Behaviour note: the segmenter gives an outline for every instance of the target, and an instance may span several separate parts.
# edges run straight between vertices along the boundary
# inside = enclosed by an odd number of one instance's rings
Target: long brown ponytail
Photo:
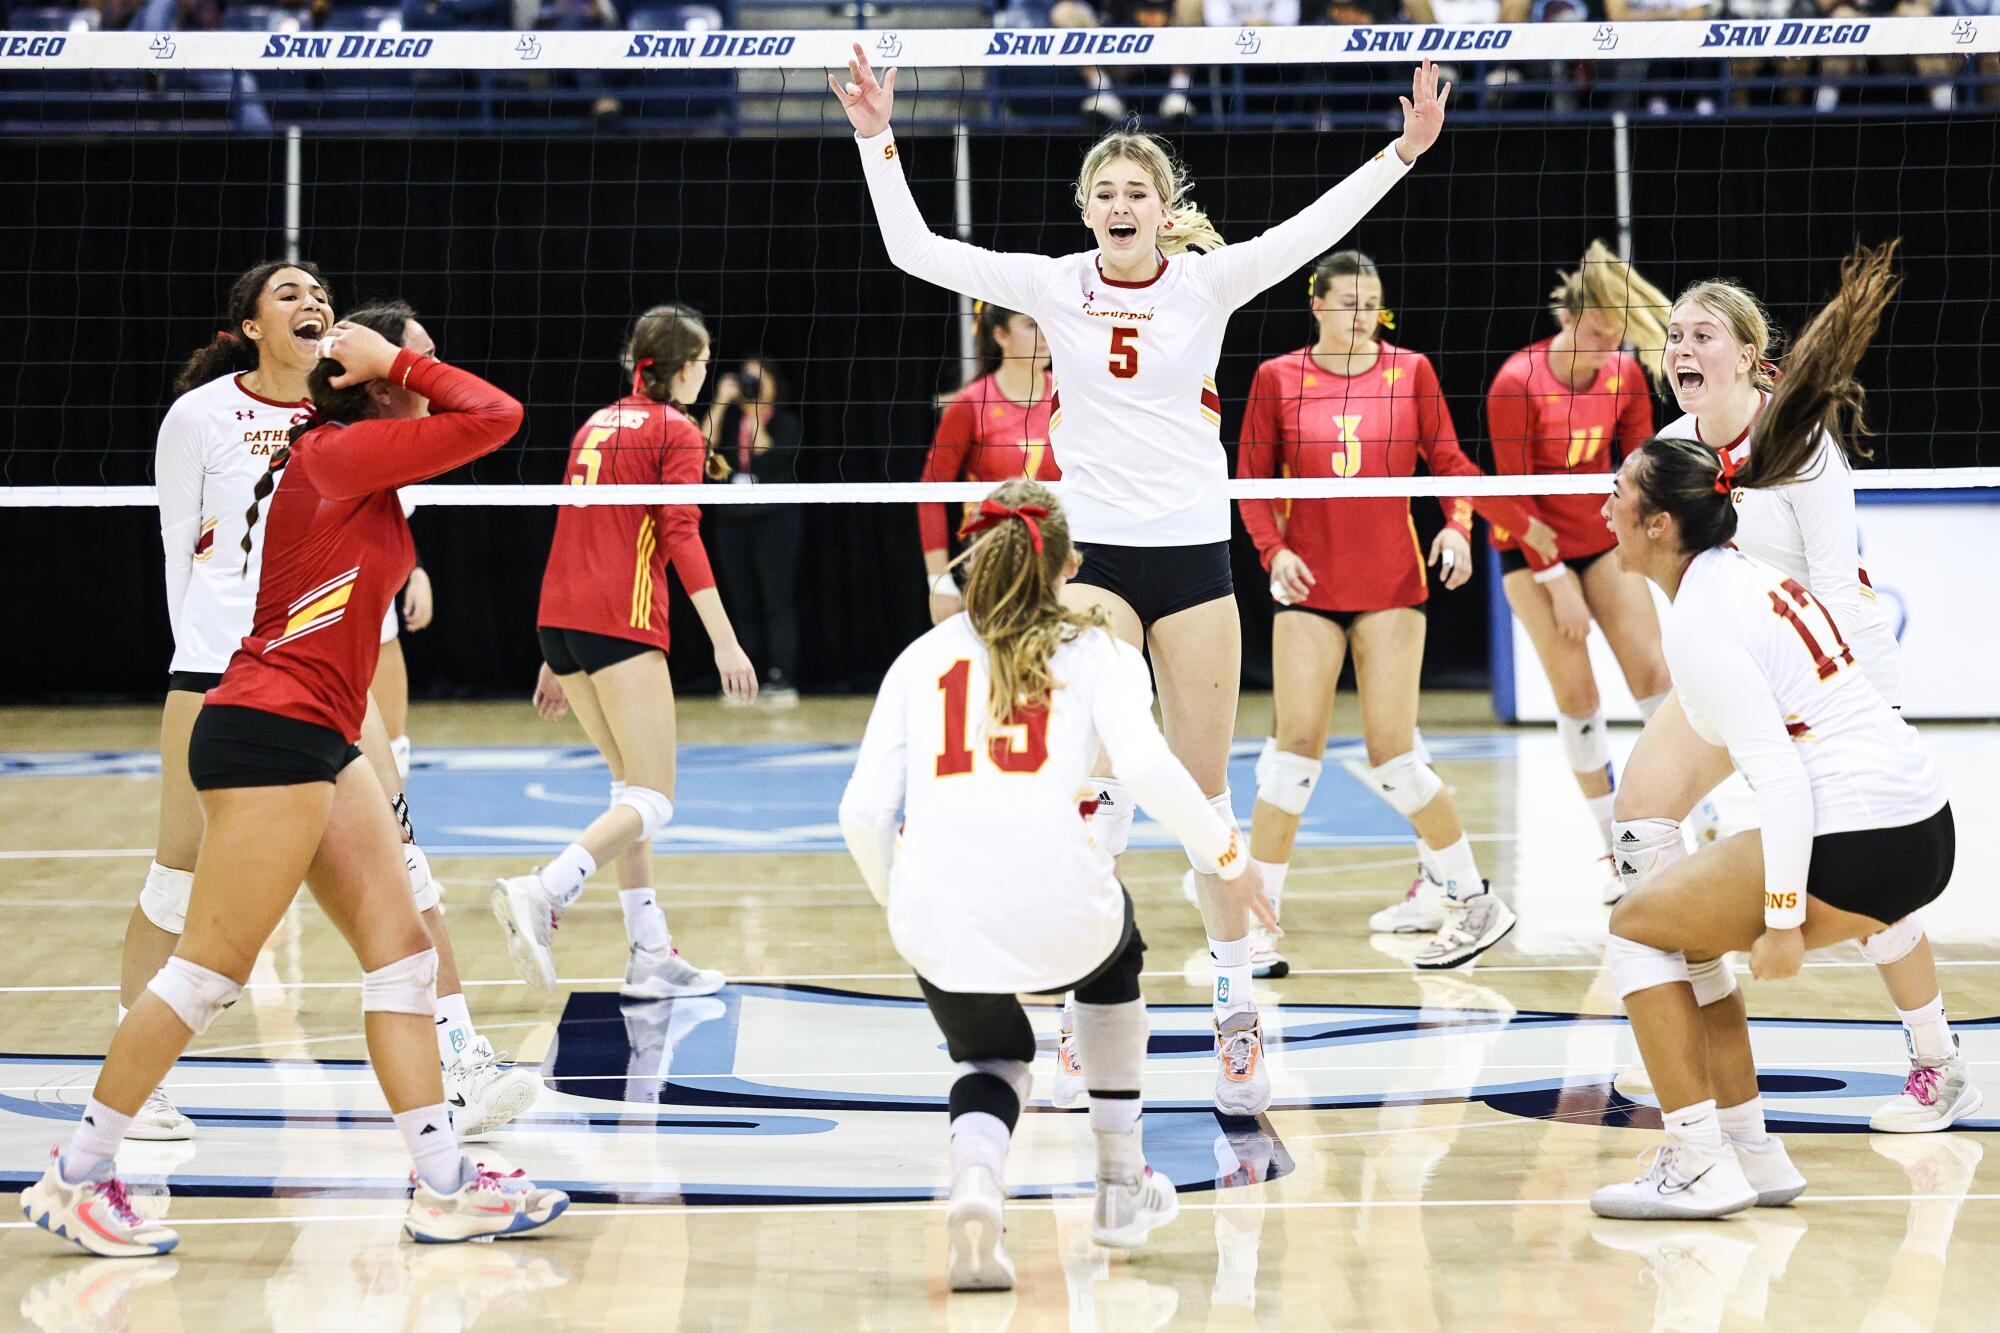
[[[252,535],[264,501],[275,488],[278,473],[287,465],[292,448],[307,433],[329,422],[352,422],[373,418],[376,408],[364,382],[337,389],[330,382],[346,372],[340,362],[322,356],[308,374],[307,387],[312,406],[310,412],[291,427],[287,443],[273,452],[268,467],[254,485],[252,500],[246,512],[246,530],[240,546],[245,555],[242,575],[246,577],[253,548]],[[343,320],[378,332],[394,346],[401,346],[407,325],[416,315],[408,303],[398,300],[377,303],[349,313]]]
[[[285,269],[299,269],[325,289],[318,267],[309,261],[273,260],[261,263],[243,273],[231,286],[225,302],[225,325],[210,342],[193,353],[176,376],[173,389],[178,396],[227,374],[246,373],[256,370],[259,364],[258,345],[243,335],[241,324],[255,318],[263,290],[273,275]]]
[[[988,648],[991,685],[987,715],[994,726],[1010,726],[1017,708],[1045,707],[1056,685],[1049,662],[1058,648],[1088,628],[1109,626],[1101,607],[1078,612],[1064,607],[1057,598],[1057,587],[1072,554],[1067,519],[1052,492],[1036,481],[1020,477],[998,486],[987,499],[1012,510],[1031,505],[1047,512],[1032,521],[1004,519],[979,535],[953,563],[969,563],[962,599],[973,629]],[[1040,552],[1035,549],[1035,531],[1040,535]]]
[[[1902,283],[1891,268],[1900,239],[1876,247],[1860,246],[1842,262],[1840,290],[1796,338],[1785,358],[1777,386],[1758,423],[1750,455],[1734,479],[1737,487],[1756,488],[1782,485],[1800,478],[1816,453],[1822,430],[1852,459],[1873,456],[1861,438],[1872,433],[1865,420],[1865,391],[1853,374],[1872,341],[1887,307]]]

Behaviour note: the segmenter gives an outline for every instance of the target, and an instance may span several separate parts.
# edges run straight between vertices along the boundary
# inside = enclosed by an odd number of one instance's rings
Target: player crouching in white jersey
[[[1851,376],[1892,288],[1885,253],[1849,267],[1840,295],[1800,338],[1785,379],[1767,408],[1760,446],[1741,475],[1696,440],[1654,439],[1626,462],[1606,510],[1622,566],[1651,578],[1673,602],[1662,638],[1684,714],[1704,740],[1724,747],[1756,793],[1762,828],[1724,839],[1690,859],[1666,858],[1612,913],[1609,964],[1662,1110],[1668,1140],[1643,1177],[1596,1191],[1593,1211],[1620,1218],[1708,1218],[1792,1201],[1807,1187],[1779,1141],[1765,1133],[1746,1015],[1725,955],[1747,947],[1754,976],[1773,981],[1796,975],[1806,950],[1895,931],[1949,883],[1955,852],[1954,823],[1941,776],[1921,742],[1865,675],[1826,608],[1794,578],[1734,548],[1736,482],[1755,488],[1786,484],[1810,463],[1817,431],[1859,426],[1860,393]]]
[[[1023,478],[998,487],[971,521],[964,612],[945,620],[904,650],[885,677],[840,808],[842,831],[872,893],[887,908],[892,941],[912,967],[959,1071],[950,1093],[952,1187],[947,1214],[950,1284],[954,1290],[1011,1289],[1015,1270],[1002,1244],[1001,1209],[1009,1139],[1029,1093],[1037,1040],[1016,993],[1074,991],[1097,1157],[1093,1240],[1128,1249],[1178,1214],[1174,1187],[1146,1167],[1140,1131],[1141,1083],[1149,1027],[1138,984],[1144,947],[1109,853],[1095,843],[1076,803],[1103,749],[1121,781],[1196,855],[1217,863],[1235,901],[1274,929],[1276,924],[1237,830],[1219,817],[1152,721],[1150,679],[1140,653],[1111,636],[1102,611],[1065,609],[1059,590],[1077,567],[1066,518],[1047,488]]]

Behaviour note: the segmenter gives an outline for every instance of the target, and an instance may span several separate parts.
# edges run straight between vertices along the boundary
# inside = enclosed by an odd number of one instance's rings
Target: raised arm
[[[1204,259],[1200,269],[1210,277],[1217,301],[1233,310],[1288,276],[1341,239],[1405,176],[1417,157],[1434,144],[1442,128],[1450,84],[1439,91],[1436,68],[1426,59],[1413,74],[1411,97],[1400,98],[1404,115],[1403,135],[1297,215],[1248,242],[1225,246]]]
[[[858,43],[849,64],[850,80],[844,85],[830,74],[827,80],[855,128],[864,173],[890,260],[905,272],[940,286],[1016,311],[1033,311],[1050,260],[1043,256],[999,253],[936,235],[923,218],[905,179],[897,143],[889,127],[896,70],[890,69],[878,84]]]
[[[338,431],[320,433],[311,450],[299,459],[317,489],[329,499],[353,499],[427,480],[495,450],[514,434],[522,420],[522,407],[515,399],[472,374],[401,348],[383,377],[429,400],[431,416],[413,419],[369,419]]]

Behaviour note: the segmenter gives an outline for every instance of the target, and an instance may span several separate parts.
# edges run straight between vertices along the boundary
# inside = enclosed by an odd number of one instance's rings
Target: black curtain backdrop
[[[657,301],[686,300],[710,315],[718,371],[759,353],[784,369],[805,424],[803,481],[914,480],[935,421],[935,395],[957,386],[956,298],[888,269],[849,139],[529,138],[331,139],[306,133],[303,253],[323,266],[341,309],[382,294],[411,299],[451,360],[488,376],[528,404],[522,438],[451,479],[499,483],[559,481],[571,435],[584,416],[621,394],[620,339],[632,315]],[[1987,313],[1995,275],[1996,122],[1990,119],[1638,123],[1633,132],[1634,257],[1668,291],[1716,273],[1743,279],[1794,330],[1835,284],[1837,260],[1855,240],[1906,237],[1905,288],[1865,369],[1886,463],[1918,467],[1997,461],[1982,432],[2000,406]],[[0,393],[0,480],[12,485],[149,483],[153,440],[177,363],[218,326],[222,293],[239,270],[282,249],[281,141],[196,135],[18,140],[0,144],[9,189],[0,192]],[[1485,462],[1482,390],[1507,354],[1552,330],[1543,295],[1594,235],[1615,240],[1613,141],[1608,126],[1517,124],[1456,129],[1349,239],[1381,263],[1398,343],[1433,355],[1468,452]],[[155,513],[130,508],[0,510],[0,600],[36,640],[0,665],[0,699],[157,698],[170,652]],[[534,608],[553,515],[542,508],[423,510],[413,523],[440,602],[435,627],[404,640],[419,695],[524,695],[534,678]],[[909,506],[809,507],[801,590],[805,689],[865,691],[927,621],[914,515]],[[1186,134],[1177,140],[1224,235],[1246,237],[1295,210],[1388,140],[1383,132]],[[973,139],[975,241],[1057,254],[1087,246],[1068,197],[1086,139],[1009,133]],[[1255,365],[1312,337],[1302,272],[1238,313],[1218,373],[1230,441]],[[1484,683],[1486,600],[1479,581],[1432,597],[1429,683]],[[912,136],[904,155],[925,214],[942,230],[952,218],[952,142]],[[1237,573],[1246,626],[1246,684],[1269,681],[1266,582],[1239,527]],[[687,690],[714,678],[704,635],[677,592],[675,676]],[[1414,506],[1425,543],[1439,524],[1435,502]]]

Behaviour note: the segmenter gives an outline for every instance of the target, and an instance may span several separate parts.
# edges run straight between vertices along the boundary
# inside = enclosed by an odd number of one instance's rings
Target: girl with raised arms
[[[1230,314],[1337,242],[1395,185],[1441,132],[1448,95],[1428,60],[1414,71],[1400,137],[1300,213],[1249,242],[1228,246],[1191,200],[1186,175],[1160,141],[1134,132],[1109,134],[1088,152],[1072,198],[1095,248],[1058,257],[989,251],[932,233],[908,189],[891,126],[895,69],[878,82],[857,44],[846,81],[828,78],[850,120],[889,257],[910,275],[1033,317],[1049,344],[1055,377],[1050,430],[1083,568],[1062,594],[1070,607],[1103,609],[1117,638],[1148,649],[1174,749],[1225,822],[1235,825],[1226,773],[1239,687],[1241,635],[1229,564],[1230,515],[1214,372]],[[1271,1100],[1259,1020],[1252,993],[1249,915],[1222,887],[1211,859],[1191,854],[1214,971],[1218,1110],[1239,1115],[1259,1114]],[[1100,841],[1115,855],[1122,851],[1131,816],[1130,801],[1115,780],[1100,785]]]

